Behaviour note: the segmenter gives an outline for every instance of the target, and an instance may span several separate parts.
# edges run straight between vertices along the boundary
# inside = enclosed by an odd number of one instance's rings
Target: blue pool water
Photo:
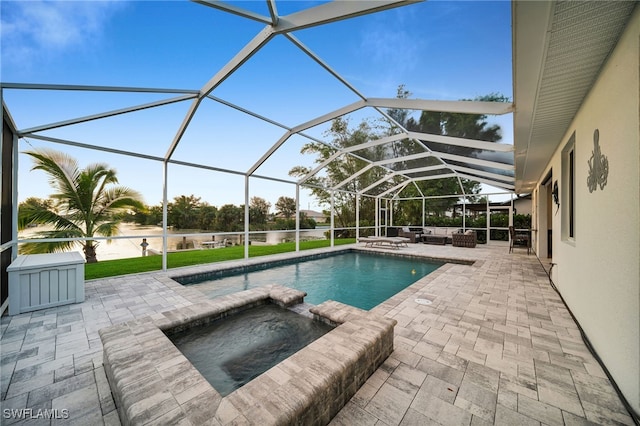
[[[269,284],[279,284],[306,292],[305,303],[319,304],[327,300],[333,300],[368,310],[379,304],[438,268],[442,263],[407,257],[378,255],[357,252],[346,253],[243,273],[221,277],[198,283],[189,284],[212,298]]]

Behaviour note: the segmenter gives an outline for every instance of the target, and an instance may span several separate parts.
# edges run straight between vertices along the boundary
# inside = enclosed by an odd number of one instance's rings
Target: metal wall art
[[[596,190],[598,185],[602,191],[607,183],[608,174],[609,168],[607,156],[602,155],[599,143],[599,131],[597,128],[594,132],[594,147],[591,158],[588,160],[589,170],[587,181],[588,188],[590,193]]]

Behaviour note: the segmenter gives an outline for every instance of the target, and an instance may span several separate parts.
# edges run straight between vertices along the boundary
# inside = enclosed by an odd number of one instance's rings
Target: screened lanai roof
[[[171,79],[184,84],[178,88],[143,84],[125,87],[95,84],[107,79],[98,72],[79,81],[66,82],[63,74],[53,72],[63,83],[2,83],[3,101],[15,120],[19,137],[82,147],[174,164],[309,185],[314,177],[323,176],[330,162],[350,158],[357,160],[358,167],[350,177],[328,189],[347,190],[349,182],[361,175],[372,175],[374,184],[356,190],[361,194],[393,198],[405,188],[420,182],[445,178],[469,179],[508,191],[515,191],[514,150],[512,142],[500,143],[411,131],[393,119],[388,110],[401,110],[412,116],[427,111],[503,116],[514,112],[513,103],[410,98],[385,98],[358,87],[365,86],[333,66],[332,62],[341,52],[323,50],[322,44],[308,45],[302,41],[313,31],[323,31],[328,36],[349,27],[350,22],[373,16],[372,38],[378,25],[384,26],[402,16],[394,12],[403,8],[408,13],[430,13],[421,1],[381,1],[289,2],[273,0],[249,2],[223,2],[202,0],[193,2],[203,20],[193,27],[207,23],[214,26],[223,21],[249,23],[240,30],[217,33],[215,40],[193,33],[193,43],[202,46],[202,55],[210,58],[209,75],[190,76],[188,57],[158,58],[158,69],[173,69],[183,77]],[[340,117],[356,120],[371,116],[385,120],[393,126],[393,134],[339,149],[323,136],[333,120]],[[281,169],[289,169],[279,161],[284,152],[300,151],[301,146],[311,141],[325,144],[332,154],[322,164],[308,164],[309,174],[295,179],[283,175]],[[64,99],[65,113],[75,112],[74,116],[58,116],[57,111],[37,112],[46,107],[48,95]],[[251,93],[234,91],[235,86],[254,81],[262,102],[251,102]],[[235,140],[235,151],[227,157],[216,152],[203,152],[203,148],[223,145]],[[304,64],[309,73],[300,83],[292,83],[297,65]],[[138,78],[141,83],[160,81],[151,74]],[[219,122],[214,134],[206,132],[207,122]],[[395,40],[388,40],[388,49],[402,49]],[[138,48],[149,48],[132,40],[132,54]],[[419,59],[409,55],[399,60],[410,62]],[[95,94],[101,103],[84,101]]]

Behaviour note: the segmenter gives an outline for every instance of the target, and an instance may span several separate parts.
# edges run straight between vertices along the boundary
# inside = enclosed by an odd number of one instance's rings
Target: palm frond
[[[100,194],[103,189],[105,177],[108,175],[109,171],[104,164],[96,164],[89,168],[84,169],[80,175],[77,184],[77,191],[82,204],[81,205],[80,209],[87,214],[88,219],[90,221],[95,209],[96,199],[100,197]]]
[[[56,230],[63,230],[67,232],[75,232],[80,236],[84,236],[82,231],[73,218],[66,217],[45,208],[40,208],[32,206],[25,206],[19,209],[18,218],[19,228],[22,229],[29,223],[45,224],[52,224]]]
[[[74,238],[81,238],[86,237],[81,229],[74,227],[76,228],[64,229],[57,229],[46,231],[42,231],[35,234],[33,238],[51,239]]]
[[[55,194],[56,198],[64,200],[66,198],[73,200],[77,199],[77,194],[75,190],[75,183],[80,175],[80,171],[76,160],[66,154],[57,151],[45,149],[24,152],[34,158],[34,164],[31,170],[41,170],[49,175],[49,183],[58,190],[59,194]]]
[[[96,183],[96,188],[94,188],[94,194],[99,197],[104,191],[106,186],[110,184],[117,184],[118,182],[115,169],[109,169],[108,165],[101,163],[97,163],[87,166],[85,171],[88,175],[93,176]]]
[[[24,243],[19,246],[19,254],[39,254],[59,252],[63,252],[68,251],[78,244],[77,242],[67,241],[60,242],[53,242],[31,243]]]
[[[126,187],[119,186],[110,188],[104,191],[101,201],[102,208],[101,209],[101,213],[108,213],[110,214],[125,209],[134,208],[143,208],[143,204],[140,200],[142,195],[136,191]]]
[[[83,242],[73,241],[62,241],[60,242],[49,241],[45,242],[29,242],[25,243],[20,246],[20,252],[26,254],[32,254],[47,253],[67,251],[73,247],[78,245],[83,246]],[[83,232],[76,227],[69,229],[61,229],[39,232],[34,235],[34,238],[41,239],[48,239],[77,238],[85,236]]]
[[[105,222],[99,224],[95,229],[95,234],[107,237],[110,237],[118,234],[119,232],[118,225],[119,223],[115,221]]]

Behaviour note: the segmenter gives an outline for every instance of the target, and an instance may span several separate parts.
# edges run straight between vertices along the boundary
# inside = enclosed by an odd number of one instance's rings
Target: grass
[[[150,256],[102,261],[90,264],[85,264],[85,280],[95,279],[130,274],[153,271],[158,271],[162,269],[162,257],[157,255]],[[244,246],[232,246],[221,249],[197,250],[168,253],[167,258],[167,268],[173,268],[240,259],[244,258]],[[267,246],[249,246],[249,257],[255,257],[295,251],[295,242],[290,242]],[[300,241],[300,250],[306,250],[331,246],[329,240]],[[355,237],[345,239],[335,239],[334,244],[339,245],[355,243]]]

